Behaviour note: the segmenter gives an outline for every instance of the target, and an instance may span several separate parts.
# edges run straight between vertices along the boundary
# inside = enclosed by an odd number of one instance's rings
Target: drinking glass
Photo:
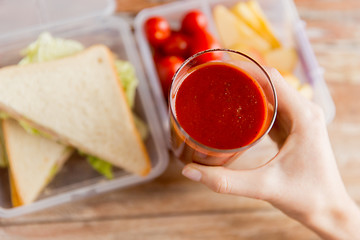
[[[233,50],[225,49],[212,49],[200,52],[192,56],[186,60],[184,62],[174,75],[172,84],[170,89],[169,100],[169,110],[171,134],[171,145],[174,155],[185,164],[192,162],[213,166],[218,166],[227,164],[237,158],[246,150],[259,143],[270,130],[276,118],[277,106],[277,98],[274,86],[269,76],[263,67],[252,58],[242,53]],[[232,149],[217,149],[203,144],[195,140],[190,134],[186,132],[178,121],[175,104],[178,91],[185,79],[202,64],[203,64],[215,54],[217,56],[222,56],[220,60],[213,60],[217,62],[225,63],[234,67],[249,75],[252,79],[256,81],[261,88],[265,97],[265,102],[266,114],[263,126],[260,133],[248,145]]]

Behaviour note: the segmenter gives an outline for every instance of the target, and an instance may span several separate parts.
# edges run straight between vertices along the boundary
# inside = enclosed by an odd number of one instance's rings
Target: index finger
[[[277,95],[278,105],[278,117],[286,116],[290,121],[298,118],[302,116],[308,105],[310,101],[303,97],[291,86],[286,81],[278,71],[274,68],[264,67],[275,87]]]

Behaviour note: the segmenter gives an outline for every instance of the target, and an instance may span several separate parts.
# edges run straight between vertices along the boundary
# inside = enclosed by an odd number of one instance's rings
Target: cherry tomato
[[[180,67],[184,60],[183,58],[176,56],[167,56],[163,58],[156,62],[156,66],[159,77],[163,92],[164,96],[167,101],[168,95],[172,81],[173,76],[179,67]]]
[[[175,32],[171,34],[171,35],[167,40],[162,47],[163,52],[167,55],[173,55],[182,57],[186,58],[189,54],[189,42],[188,37],[180,33]]]
[[[191,35],[196,33],[199,32],[206,31],[206,30],[208,23],[206,16],[200,11],[198,10],[193,10],[189,12],[184,16],[184,17],[181,24],[181,31],[183,32]]]
[[[198,53],[198,52],[210,49],[220,48],[220,46],[216,39],[209,33],[207,32],[198,32],[195,36],[194,34],[194,39],[192,40],[191,53],[192,55]],[[209,52],[201,57],[201,62],[206,62],[214,60],[219,60],[223,57],[221,52]]]
[[[153,59],[155,63],[159,61],[163,58],[164,58],[165,55],[160,51],[154,51],[153,54]]]
[[[171,33],[170,25],[169,24],[166,19],[163,18],[159,16],[155,16],[148,19],[145,23],[145,30],[146,36],[150,44],[154,47],[158,47],[164,43],[170,37]]]

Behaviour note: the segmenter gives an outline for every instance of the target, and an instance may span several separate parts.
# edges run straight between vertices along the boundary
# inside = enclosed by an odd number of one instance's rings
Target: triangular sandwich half
[[[116,73],[113,55],[109,49],[102,45],[96,45],[74,55],[53,61],[19,66],[11,66],[0,69],[0,109],[19,121],[25,122],[41,132],[64,144],[69,145],[84,153],[100,158],[126,170],[141,175],[145,175],[149,172],[151,167],[148,154],[134,123],[130,108],[127,103],[121,84]]]
[[[38,135],[28,134],[15,120],[9,119],[4,120],[2,125],[4,136],[4,141],[9,165],[9,169],[11,196],[13,206],[16,206],[28,204],[34,201],[40,194],[45,187],[51,180],[69,157],[73,150],[70,148]]]

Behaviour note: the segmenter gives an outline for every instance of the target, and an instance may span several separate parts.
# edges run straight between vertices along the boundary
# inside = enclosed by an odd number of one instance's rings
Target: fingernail
[[[186,177],[194,181],[200,181],[202,176],[201,172],[194,168],[190,167],[186,167],[182,170],[182,174]]]

